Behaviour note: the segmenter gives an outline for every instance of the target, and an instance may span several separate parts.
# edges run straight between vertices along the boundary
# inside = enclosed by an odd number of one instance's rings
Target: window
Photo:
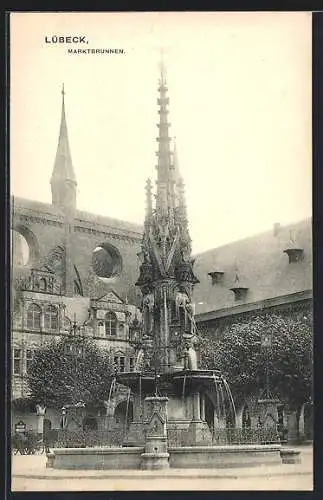
[[[134,358],[131,357],[129,360],[129,366],[130,372],[133,372],[134,370]]]
[[[102,337],[103,335],[104,337],[104,324],[101,320],[98,324],[98,336]]]
[[[120,372],[124,372],[125,370],[125,357],[120,357],[119,364],[119,370]]]
[[[39,281],[39,290],[41,291],[45,291],[47,290],[47,286],[45,278],[41,278]]]
[[[58,312],[56,307],[52,306],[49,306],[45,309],[44,320],[45,329],[57,330],[58,328]]]
[[[27,328],[40,330],[40,325],[41,309],[38,305],[34,304],[32,304],[28,307],[27,314]]]
[[[114,359],[114,369],[118,371],[119,372],[125,372],[125,357],[123,356],[115,356]]]
[[[116,315],[112,312],[108,312],[105,317],[105,334],[108,336],[115,336],[117,332],[117,322]]]
[[[22,361],[21,357],[22,351],[22,350],[18,348],[14,348],[13,353],[13,371],[14,375],[21,375]]]
[[[34,352],[31,350],[27,349],[26,352],[26,372],[27,374],[32,360],[33,358]]]

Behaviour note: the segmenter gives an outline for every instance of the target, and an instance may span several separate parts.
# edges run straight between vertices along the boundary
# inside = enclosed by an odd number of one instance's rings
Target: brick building
[[[95,215],[77,209],[76,191],[77,183],[69,145],[65,111],[64,91],[63,89],[61,120],[57,150],[51,180],[52,204],[12,197],[12,342],[12,397],[14,401],[28,396],[26,374],[35,349],[49,341],[54,337],[58,338],[69,333],[74,322],[81,327],[83,334],[90,336],[102,347],[111,351],[111,362],[116,363],[121,371],[131,371],[135,365],[134,351],[129,342],[130,329],[134,320],[140,318],[138,292],[134,285],[139,273],[138,257],[142,233],[141,226],[124,221]],[[35,428],[34,416],[13,411],[13,424],[21,418]],[[59,416],[54,413],[51,418],[54,427],[59,420]]]

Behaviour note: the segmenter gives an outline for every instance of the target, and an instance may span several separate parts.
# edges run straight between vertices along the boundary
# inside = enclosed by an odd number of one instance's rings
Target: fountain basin
[[[144,453],[144,447],[111,448],[109,447],[94,447],[92,448],[57,448],[50,451],[51,457],[47,456],[47,466],[57,469],[83,469],[87,470],[94,469],[98,470],[107,469],[140,469],[142,459],[140,455]]]
[[[266,465],[280,465],[282,461],[280,452],[281,445],[228,445],[226,446],[196,446],[168,447],[169,461],[169,467],[174,469],[191,468],[197,469],[212,468],[217,469]],[[142,466],[145,447],[101,448],[95,448],[60,448],[54,449],[49,453],[47,466],[57,469],[80,469],[89,470],[93,469],[100,470],[134,469],[139,470]]]
[[[178,393],[182,394],[184,386],[185,392],[189,393],[201,387],[214,387],[214,383],[223,383],[223,378],[219,370],[199,370],[182,370],[158,374],[158,386],[162,387],[166,384],[170,388],[172,387]],[[156,387],[156,375],[152,372],[124,372],[118,374],[117,379],[119,383],[129,387],[135,392],[141,392],[144,394],[154,394]]]
[[[226,446],[186,446],[175,448],[169,448],[170,460],[170,467],[178,469],[183,468],[212,468],[217,469],[243,467],[250,467],[264,465],[281,465],[282,461],[280,454],[281,445],[228,445]]]

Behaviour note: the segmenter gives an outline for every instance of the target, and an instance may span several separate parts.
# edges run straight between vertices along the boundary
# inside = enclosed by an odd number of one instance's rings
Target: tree
[[[200,345],[202,366],[211,369],[219,368],[227,380],[230,386],[237,404],[241,403],[249,395],[257,393],[265,387],[265,375],[266,363],[269,368],[271,393],[286,401],[292,406],[297,408],[311,397],[312,389],[312,373],[313,369],[311,317],[273,313],[251,317],[247,320],[236,322],[226,326],[218,339],[211,341],[211,332],[200,337]],[[261,345],[261,336],[268,333],[272,335],[272,344],[270,349],[264,349]]]
[[[30,396],[33,401],[56,408],[60,408],[65,405],[77,403],[81,401],[87,404],[98,404],[107,398],[112,378],[113,371],[108,352],[98,348],[94,342],[90,339],[79,336],[68,336],[58,341],[54,340],[37,350],[28,370],[27,379],[30,390]]]

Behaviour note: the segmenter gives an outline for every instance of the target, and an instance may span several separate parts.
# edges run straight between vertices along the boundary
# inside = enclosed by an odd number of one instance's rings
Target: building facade
[[[81,329],[83,334],[94,339],[98,345],[111,353],[111,361],[121,372],[134,370],[135,358],[134,350],[129,342],[132,326],[140,320],[140,296],[134,284],[139,272],[138,253],[140,249],[142,230],[141,226],[84,212],[77,209],[77,183],[69,145],[65,107],[65,94],[63,88],[61,119],[58,144],[51,181],[52,204],[12,197],[12,333],[11,338],[12,360],[12,402],[29,397],[29,393],[26,381],[26,375],[35,350],[53,339],[68,335],[75,322]],[[36,409],[30,414],[16,410],[13,404],[13,426],[19,420],[27,421],[34,429],[36,425]],[[60,417],[48,408],[47,412],[52,414],[51,425],[56,426]]]
[[[215,339],[220,338],[233,325],[243,333],[246,323],[251,328],[256,321],[268,322],[268,318],[291,319],[297,320],[301,328],[312,327],[312,231],[311,218],[288,226],[274,225],[273,230],[205,252],[196,256],[195,267],[200,283],[195,286],[194,299],[196,306],[196,320],[200,334],[205,334]],[[313,404],[310,398],[300,402],[296,409],[294,403],[286,401],[275,409],[275,418],[284,428],[289,441],[311,440],[313,436]],[[260,408],[257,402],[259,394],[258,389],[237,407],[237,425],[247,425],[254,428],[259,424]]]

